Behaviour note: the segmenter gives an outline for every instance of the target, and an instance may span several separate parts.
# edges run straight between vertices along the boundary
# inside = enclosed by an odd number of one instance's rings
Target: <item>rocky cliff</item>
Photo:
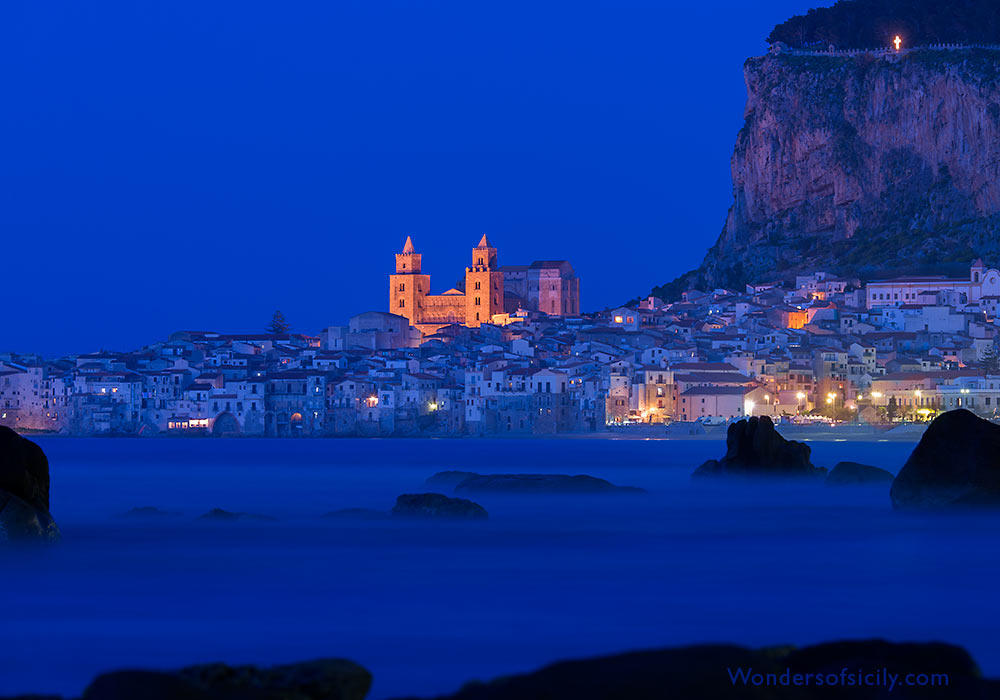
[[[1000,50],[970,49],[918,49],[900,54],[807,55],[786,51],[749,59],[744,66],[748,97],[744,125],[739,133],[731,163],[735,198],[722,233],[699,269],[653,292],[670,296],[689,286],[735,286],[747,281],[786,277],[800,270],[822,269],[865,276],[885,270],[970,261],[973,257],[1000,258],[1000,61]]]

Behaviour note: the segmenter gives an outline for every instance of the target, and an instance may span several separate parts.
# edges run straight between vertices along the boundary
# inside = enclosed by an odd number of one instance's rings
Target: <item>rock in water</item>
[[[729,426],[727,434],[727,454],[720,460],[709,460],[696,469],[692,476],[768,476],[772,477],[815,476],[824,474],[825,470],[814,467],[810,461],[810,447],[802,443],[786,440],[778,433],[769,417],[763,416],[741,420]]]
[[[97,677],[84,692],[82,700],[132,700],[140,697],[146,700],[211,700],[211,696],[191,683],[170,673],[150,671],[129,670],[106,673]]]
[[[492,492],[526,494],[539,493],[562,494],[636,493],[641,493],[644,489],[617,486],[606,480],[586,475],[514,474],[495,474],[491,475],[473,475],[459,482],[455,487],[455,492]]]
[[[175,672],[119,671],[99,676],[85,691],[83,700],[338,700],[363,700],[371,685],[372,675],[358,664],[342,659],[321,659],[309,662],[264,668],[218,664],[189,667]]]
[[[49,489],[50,485],[48,460],[40,447],[35,443],[21,436],[9,428],[0,425],[0,489],[17,496],[36,508],[47,511],[49,507]]]
[[[277,518],[271,516],[249,513],[227,511],[220,508],[214,508],[197,518],[201,521],[224,522],[253,521],[277,522]]]
[[[425,485],[431,487],[453,487],[465,480],[472,477],[479,476],[479,474],[473,472],[452,470],[437,473],[425,480]]]
[[[825,483],[830,486],[890,483],[894,478],[893,473],[877,467],[853,462],[838,462],[827,476]]]
[[[399,496],[392,510],[394,516],[428,518],[474,519],[488,519],[488,513],[482,506],[470,500],[450,497],[435,493],[405,494]]]
[[[880,640],[842,641],[797,649],[788,646],[756,649],[720,644],[631,652],[617,655],[561,661],[524,674],[509,675],[482,683],[469,683],[453,695],[439,696],[436,700],[806,700],[861,698],[865,700],[896,698],[903,700],[946,697],[950,700],[995,697],[995,682],[983,679],[972,657],[962,648],[940,643],[893,643]],[[948,687],[923,687],[896,685],[890,694],[885,685],[864,687],[856,675],[869,669],[901,674],[946,674]],[[837,676],[836,687],[820,687],[815,681],[815,675]],[[794,674],[812,674],[813,684],[792,681]],[[776,681],[765,686],[763,674],[774,674]],[[841,679],[841,673],[853,673],[855,680]],[[750,674],[762,674],[760,683],[753,681]],[[786,673],[787,682],[776,680]],[[741,681],[740,672],[748,674]]]
[[[48,461],[40,446],[6,427],[0,425],[0,540],[29,540],[52,541],[59,539],[59,531],[49,512],[49,476]]]
[[[930,508],[957,505],[1000,505],[1000,427],[964,409],[958,409],[940,415],[930,424],[892,484],[889,495],[895,508]]]

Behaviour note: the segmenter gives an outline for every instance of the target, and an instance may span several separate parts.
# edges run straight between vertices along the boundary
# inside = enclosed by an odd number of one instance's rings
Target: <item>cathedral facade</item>
[[[390,312],[407,318],[411,324],[425,333],[432,333],[444,326],[454,324],[476,327],[484,323],[498,322],[498,318],[522,309],[560,316],[579,314],[579,281],[568,261],[537,261],[528,266],[498,266],[497,251],[484,234],[478,245],[472,249],[471,265],[466,267],[463,283],[439,295],[430,295],[430,276],[422,273],[422,255],[416,252],[411,238],[407,237],[403,250],[395,256],[395,273],[390,275]]]

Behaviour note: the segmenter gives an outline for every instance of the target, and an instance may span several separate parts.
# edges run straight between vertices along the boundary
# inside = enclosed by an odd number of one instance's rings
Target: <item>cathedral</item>
[[[466,268],[463,283],[439,295],[430,295],[430,276],[421,272],[421,254],[417,253],[410,237],[406,239],[402,252],[395,256],[395,273],[390,276],[390,312],[407,318],[411,325],[428,335],[446,325],[455,324],[476,327],[483,323],[498,322],[519,310],[537,311],[556,316],[579,315],[579,281],[568,261],[536,261],[529,265],[499,267],[496,249],[484,234],[478,245],[472,249],[471,265]]]

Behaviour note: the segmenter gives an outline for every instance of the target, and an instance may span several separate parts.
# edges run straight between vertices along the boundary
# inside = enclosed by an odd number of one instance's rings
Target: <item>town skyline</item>
[[[289,332],[282,317],[274,316],[271,332],[227,333],[187,328],[133,351],[88,353],[49,360],[28,354],[0,353],[0,424],[19,429],[77,435],[424,436],[560,434],[604,432],[613,426],[719,424],[761,414],[782,420],[822,420],[886,425],[898,419],[926,420],[945,410],[964,407],[991,418],[1000,415],[1000,359],[995,322],[1000,312],[1000,271],[975,258],[961,277],[909,276],[865,282],[820,271],[796,276],[792,283],[764,281],[736,289],[690,290],[673,303],[655,297],[593,314],[567,313],[578,304],[580,283],[567,260],[502,267],[491,241],[483,235],[466,270],[465,287],[433,296],[418,250],[408,237],[389,277],[388,310],[365,310],[315,335]],[[496,295],[486,303],[474,303],[484,294]]]

